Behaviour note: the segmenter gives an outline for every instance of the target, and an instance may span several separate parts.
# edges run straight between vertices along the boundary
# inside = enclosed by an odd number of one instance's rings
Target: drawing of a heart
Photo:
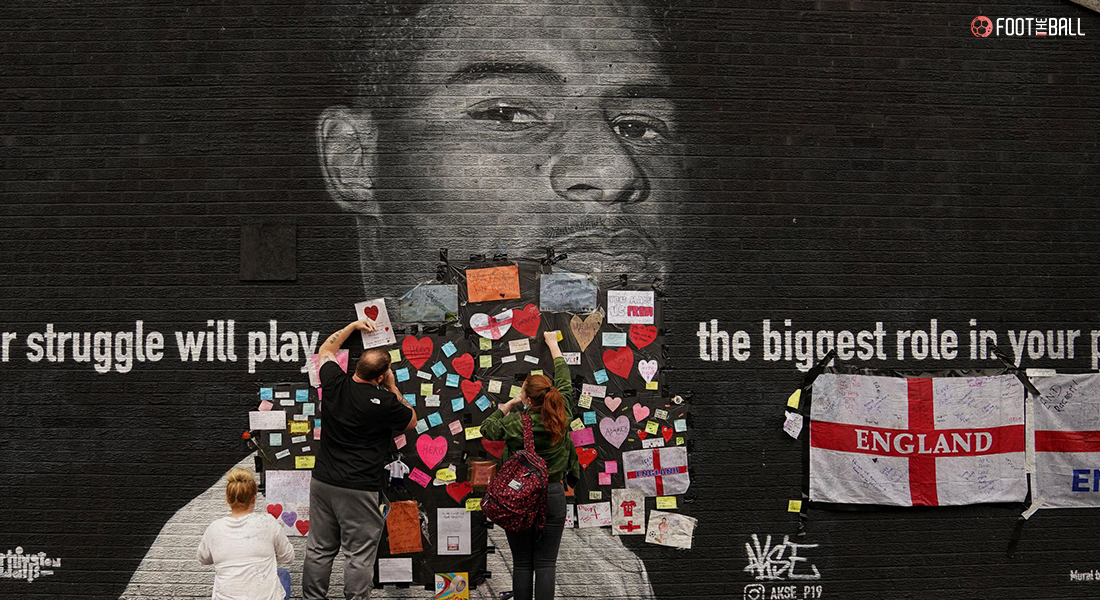
[[[590,448],[579,448],[577,451],[579,462],[585,470],[597,457],[597,450]]]
[[[504,336],[512,327],[513,317],[513,311],[509,309],[491,317],[484,313],[476,313],[470,316],[470,326],[480,336],[493,340],[497,340]]]
[[[472,402],[481,391],[483,384],[480,380],[463,380],[460,385],[462,391],[467,403]]]
[[[505,441],[489,441],[483,438],[482,439],[482,445],[490,455],[500,458],[505,447]]]
[[[540,322],[540,312],[537,306],[533,304],[529,304],[519,311],[513,311],[513,315],[512,326],[521,333],[529,337],[534,337],[537,333]]]
[[[583,320],[578,316],[573,316],[570,321],[570,329],[582,352],[584,351],[595,338],[603,321],[603,313],[596,312],[591,314]]]
[[[629,418],[625,415],[621,415],[614,420],[609,417],[605,417],[600,421],[599,428],[602,435],[608,442],[617,448],[624,442],[630,430]]]
[[[309,529],[310,520],[298,520],[295,524],[296,529],[298,530],[301,535],[306,535]]]
[[[670,441],[674,433],[673,428],[666,426],[662,426],[661,433],[666,443]]]
[[[625,346],[617,349],[609,349],[604,351],[603,356],[604,363],[608,370],[617,375],[623,378],[628,378],[633,366],[633,351],[628,347]]]
[[[613,397],[609,396],[604,398],[604,402],[608,409],[613,412],[621,405],[622,401],[622,397]]]
[[[633,406],[633,415],[636,422],[640,422],[646,419],[651,413],[650,408],[639,403]]]
[[[647,383],[653,380],[658,370],[658,362],[654,359],[652,360],[643,360],[638,362],[638,370],[639,372]]]
[[[434,349],[434,345],[433,340],[429,337],[419,339],[414,336],[410,335],[404,338],[402,342],[402,350],[405,356],[414,367],[419,369],[425,364],[432,354]]]
[[[297,513],[293,511],[284,511],[281,516],[282,521],[289,527],[293,527],[297,519]]]
[[[416,446],[419,457],[429,470],[439,464],[446,455],[448,447],[446,438],[442,436],[437,437],[433,437],[429,435],[421,435],[417,440]]]
[[[461,503],[465,497],[472,493],[472,484],[468,481],[451,483],[446,486],[446,490],[448,494],[457,503]]]
[[[267,512],[277,519],[279,518],[283,511],[283,506],[280,504],[269,504],[266,508]]]
[[[365,316],[373,320],[377,320],[379,312],[378,306],[370,305],[365,307],[363,311]]]
[[[654,341],[658,335],[658,331],[656,327],[648,325],[632,324],[629,329],[629,338],[636,348],[640,349],[648,345]]]
[[[474,361],[472,357],[469,353],[464,353],[453,360],[452,365],[456,372],[463,378],[470,378],[474,369]]]

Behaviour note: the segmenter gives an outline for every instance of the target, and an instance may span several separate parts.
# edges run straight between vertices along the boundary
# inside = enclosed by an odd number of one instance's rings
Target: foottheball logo
[[[987,37],[993,32],[993,24],[986,16],[977,16],[971,23],[971,30],[974,35],[978,37]]]

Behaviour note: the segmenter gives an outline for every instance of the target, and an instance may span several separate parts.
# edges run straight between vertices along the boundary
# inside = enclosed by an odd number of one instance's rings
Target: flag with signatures
[[[1033,378],[1033,383],[1039,388],[1040,395],[1032,401],[1032,417],[1034,424],[1035,458],[1035,487],[1032,504],[1039,502],[1046,508],[1100,507],[1100,374],[1093,373],[1084,375],[1059,375]]]

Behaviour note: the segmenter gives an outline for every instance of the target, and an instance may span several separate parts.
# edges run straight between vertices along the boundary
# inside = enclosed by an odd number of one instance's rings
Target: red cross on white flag
[[[1041,499],[1045,508],[1100,507],[1100,374],[1093,373],[1081,375],[1058,375],[1031,379],[1041,394],[1031,400],[1034,425],[1035,455],[1035,469],[1033,499]]]

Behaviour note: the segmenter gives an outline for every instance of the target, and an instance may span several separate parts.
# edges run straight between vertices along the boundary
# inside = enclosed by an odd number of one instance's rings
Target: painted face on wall
[[[671,224],[680,174],[675,109],[667,94],[671,83],[661,64],[653,23],[638,9],[607,4],[523,3],[492,7],[466,2],[426,5],[407,23],[416,39],[407,42],[400,73],[384,85],[365,85],[355,105],[332,107],[318,121],[319,148],[329,191],[343,207],[357,214],[364,283],[375,290],[392,283],[398,289],[434,275],[438,249],[445,248],[455,257],[504,252],[511,256],[545,257],[547,248],[568,256],[568,269],[595,273],[607,281],[628,273],[635,281],[659,277],[666,269],[656,238]],[[391,281],[395,271],[414,275],[402,282]],[[370,273],[389,273],[373,282]]]

